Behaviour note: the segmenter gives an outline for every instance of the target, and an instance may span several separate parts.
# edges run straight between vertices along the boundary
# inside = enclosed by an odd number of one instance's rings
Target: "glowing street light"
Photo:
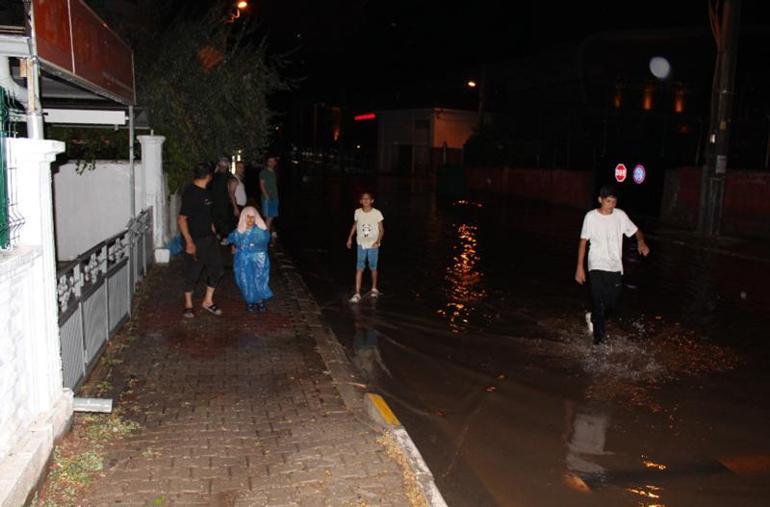
[[[240,18],[242,10],[246,10],[249,6],[248,0],[238,0],[235,4],[232,10],[228,15],[228,18],[226,19],[226,23],[233,23],[236,19]]]
[[[469,88],[476,88],[477,86],[477,85],[476,81],[472,80],[468,80],[466,84]]]

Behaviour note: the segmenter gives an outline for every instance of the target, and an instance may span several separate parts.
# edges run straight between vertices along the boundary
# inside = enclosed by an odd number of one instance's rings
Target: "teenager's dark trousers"
[[[621,292],[622,284],[622,276],[620,272],[612,272],[596,270],[591,270],[589,273],[589,278],[592,301],[592,311],[591,318],[593,325],[595,341],[601,341],[605,335],[605,320],[607,311],[615,310]]]
[[[215,288],[223,275],[223,266],[217,239],[213,234],[202,238],[193,238],[196,248],[196,253],[195,257],[184,252],[185,271],[184,269],[184,292],[193,292],[193,291],[203,269],[207,269],[207,279],[206,286]]]

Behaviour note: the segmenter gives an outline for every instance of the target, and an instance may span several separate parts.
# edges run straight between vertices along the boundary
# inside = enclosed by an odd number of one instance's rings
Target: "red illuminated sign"
[[[86,4],[83,0],[33,0],[35,36],[37,51],[43,66],[98,93],[125,104],[135,104],[135,99],[133,63],[133,52]]]
[[[362,114],[354,116],[354,121],[363,121],[372,120],[376,119],[376,114],[374,113],[365,113],[367,114]]]
[[[622,163],[619,163],[615,168],[615,178],[617,182],[621,183],[625,181],[627,176],[627,170],[626,166]]]

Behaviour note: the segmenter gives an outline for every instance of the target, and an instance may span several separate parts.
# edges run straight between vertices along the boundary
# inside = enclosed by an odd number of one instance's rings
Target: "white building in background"
[[[446,163],[457,164],[462,163],[462,152],[465,142],[469,139],[478,123],[478,112],[474,111],[439,108],[385,110],[376,112],[378,172],[405,175],[426,175],[433,174],[437,168]]]

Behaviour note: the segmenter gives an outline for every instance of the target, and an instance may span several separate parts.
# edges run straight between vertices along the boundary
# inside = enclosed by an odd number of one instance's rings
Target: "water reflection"
[[[472,206],[478,208],[482,208],[483,204],[477,202],[465,200],[460,200],[455,202],[455,204],[465,206]]]
[[[638,487],[632,487],[626,488],[627,492],[639,497],[639,505],[642,507],[665,507],[665,504],[660,502],[662,488],[651,485],[646,485]],[[647,502],[652,501],[652,504]]]
[[[574,403],[566,402],[566,412],[568,423],[566,464],[568,472],[567,479],[569,485],[581,491],[588,491],[592,484],[604,482],[606,475],[606,469],[598,463],[598,457],[611,454],[605,450],[607,429],[609,425],[609,417],[601,411],[590,407],[575,407]]]
[[[619,488],[627,494],[633,495],[635,504],[647,507],[663,507],[663,488],[650,483],[663,475],[658,475],[667,469],[666,465],[642,456],[641,463],[620,452],[616,453],[607,449],[608,432],[611,420],[606,410],[596,403],[578,404],[567,400],[565,407],[567,423],[565,464],[567,469],[565,480],[568,486],[582,493],[596,492],[600,489],[608,489]]]
[[[381,356],[379,345],[379,335],[373,324],[360,305],[352,305],[352,309],[354,320],[355,331],[352,346],[353,351],[352,361],[359,371],[366,375],[369,384],[376,384],[381,372],[391,375]]]
[[[647,468],[651,468],[663,471],[664,470],[666,470],[667,466],[663,464],[653,462],[653,461],[647,459],[643,459],[642,464]]]
[[[452,263],[447,266],[444,277],[445,285],[446,306],[437,313],[447,319],[451,330],[457,334],[467,329],[474,308],[472,304],[486,297],[486,292],[482,285],[485,276],[478,268],[480,257],[478,250],[478,226],[471,224],[460,224],[456,229],[456,238],[452,248]]]

